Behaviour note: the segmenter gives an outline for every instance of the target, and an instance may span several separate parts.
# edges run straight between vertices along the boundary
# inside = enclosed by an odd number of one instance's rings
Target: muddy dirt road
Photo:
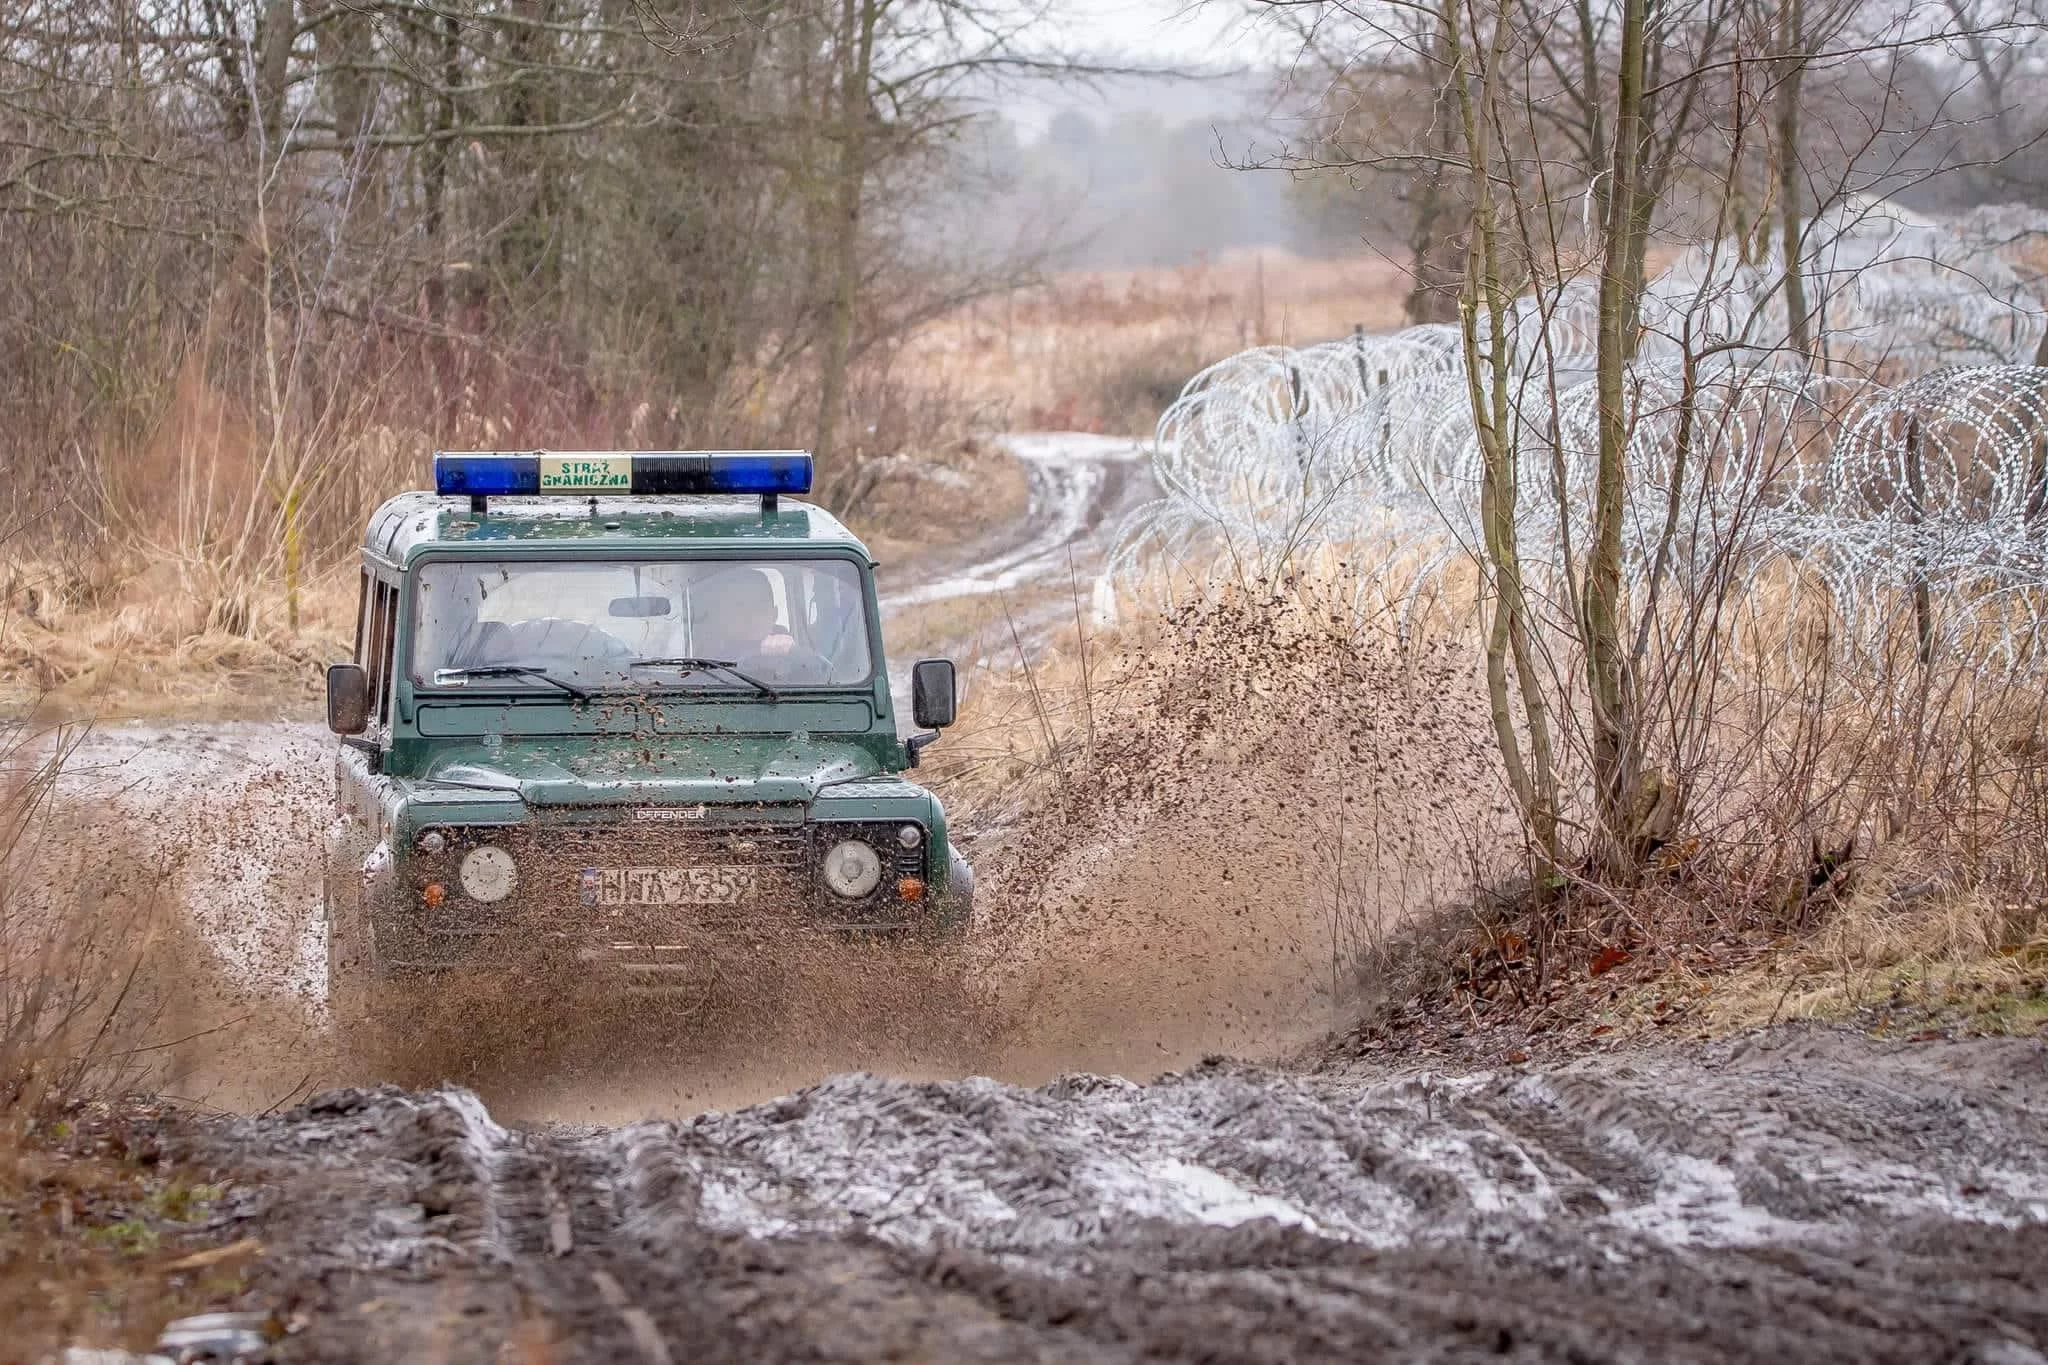
[[[1021,433],[1004,438],[1004,447],[1022,464],[1027,480],[1027,514],[1022,522],[978,543],[895,568],[885,566],[880,577],[881,605],[885,618],[919,604],[1004,592],[1046,583],[1064,584],[1073,572],[1083,584],[1092,584],[1111,536],[1123,515],[1155,493],[1146,459],[1149,443],[1128,438],[1075,433]]]
[[[1293,1075],[1220,1062],[1148,1087],[1082,1075],[1026,1091],[979,1079],[918,1084],[850,1074],[749,1110],[603,1129],[501,1128],[468,1092],[334,1091],[278,1118],[216,1121],[178,1139],[186,1153],[249,1180],[219,1231],[264,1239],[264,1285],[299,1329],[277,1351],[279,1360],[428,1359],[458,1361],[1363,1359],[2041,1361],[2048,1337],[2048,1049],[2022,1041],[1890,1045],[1803,1027],[1703,1048],[1468,1076]]]

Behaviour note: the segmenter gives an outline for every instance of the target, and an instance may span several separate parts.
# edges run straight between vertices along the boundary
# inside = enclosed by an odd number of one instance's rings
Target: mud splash
[[[1177,672],[1146,723],[1128,726],[1063,800],[989,861],[986,902],[960,954],[785,941],[764,982],[729,981],[725,1006],[701,1014],[533,998],[484,982],[446,981],[391,1008],[404,1050],[341,1055],[327,1031],[316,863],[329,802],[323,740],[306,727],[196,727],[109,732],[95,770],[121,785],[105,799],[144,844],[184,849],[176,891],[185,915],[175,1029],[163,1089],[204,1106],[258,1111],[320,1086],[351,1082],[464,1083],[516,1118],[617,1122],[761,1100],[847,1069],[925,1080],[979,1073],[1030,1084],[1073,1069],[1146,1079],[1216,1052],[1271,1059],[1308,1042],[1340,1020],[1345,969],[1362,932],[1426,897],[1458,829],[1448,792],[1477,790],[1484,769],[1418,742],[1443,717],[1413,696],[1418,683],[1387,660],[1296,658],[1261,711],[1235,695],[1239,641],[1217,634],[1209,644],[1227,666]],[[1263,726],[1221,720],[1232,713],[1268,715]],[[1359,676],[1335,686],[1325,674],[1340,664]]]
[[[338,1048],[326,1014],[318,857],[331,807],[333,738],[308,723],[227,723],[103,725],[86,738],[65,786],[85,841],[111,845],[164,872],[156,891],[173,909],[154,971],[150,1043],[159,1044],[150,1084],[204,1107],[260,1112],[319,1086],[353,1081],[454,1079],[478,1086],[513,1113],[594,1119],[694,1113],[707,1106],[757,1100],[853,1066],[919,1077],[1005,1069],[988,1044],[999,1028],[981,1006],[965,1007],[955,982],[936,992],[915,958],[877,964],[857,951],[792,963],[782,1009],[653,1021],[604,1015],[574,1027],[483,986],[451,988],[408,1004],[407,1015],[429,1025],[409,1057],[360,1056]],[[1009,441],[1027,476],[1031,508],[1014,528],[893,572],[887,605],[1025,586],[1035,578],[1090,571],[1114,518],[1146,488],[1135,443],[1053,432]],[[602,1038],[619,1023],[652,1043],[624,1067]]]
[[[923,1080],[978,1074],[1031,1084],[1074,1069],[1146,1079],[1218,1052],[1263,1059],[1289,1054],[1341,1021],[1348,964],[1376,926],[1457,885],[1459,822],[1484,793],[1484,763],[1425,740],[1456,727],[1468,698],[1388,657],[1326,656],[1303,642],[1250,638],[1211,616],[1191,655],[1179,658],[1135,720],[1117,721],[1094,762],[985,862],[985,903],[960,954],[785,941],[762,981],[726,981],[724,1003],[702,1012],[535,998],[487,981],[448,980],[391,1005],[401,1048],[340,1052],[326,1013],[316,860],[330,806],[327,741],[304,726],[132,727],[105,731],[73,785],[81,804],[102,803],[118,838],[178,853],[179,950],[170,973],[162,1090],[203,1106],[258,1112],[322,1086],[347,1083],[466,1084],[515,1119],[620,1122],[753,1102],[849,1069]],[[1250,649],[1285,660],[1249,697],[1240,655]]]
[[[1485,701],[1463,660],[1446,650],[1384,646],[1334,634],[1311,608],[1236,598],[1200,605],[1162,620],[1160,644],[1126,656],[1094,705],[1092,723],[1050,760],[1022,772],[1003,827],[975,847],[985,873],[977,955],[1000,1019],[996,1075],[1037,1082],[1063,1070],[1114,1072],[1142,1080],[1217,1052],[1251,1058],[1279,1058],[1349,1021],[1362,956],[1410,917],[1469,902],[1476,847],[1513,847],[1486,734]]]

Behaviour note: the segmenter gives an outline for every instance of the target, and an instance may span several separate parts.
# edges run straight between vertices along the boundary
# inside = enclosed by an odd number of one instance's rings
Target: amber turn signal
[[[897,893],[900,900],[915,901],[922,898],[926,886],[921,879],[913,877],[900,878],[897,884]]]
[[[447,898],[447,891],[444,885],[437,883],[429,883],[422,890],[421,897],[424,904],[429,910],[437,909],[442,906]]]

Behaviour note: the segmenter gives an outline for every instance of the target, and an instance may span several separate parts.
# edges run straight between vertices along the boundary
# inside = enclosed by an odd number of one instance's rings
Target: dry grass
[[[2038,1032],[2048,1026],[2048,906],[2007,898],[1991,887],[1898,885],[1896,880],[1873,876],[1809,934],[1787,940],[1721,984],[1705,1014],[1717,1032],[1787,1019],[1863,1022],[1885,1033],[1934,1029],[1996,1034]]]
[[[356,569],[339,565],[315,577],[302,591],[299,629],[290,628],[282,583],[252,583],[227,614],[186,580],[176,564],[137,553],[98,565],[90,582],[55,561],[15,566],[7,572],[0,608],[0,712],[73,720],[86,717],[145,717],[194,713],[219,718],[314,712],[325,663],[348,657],[355,628]]]
[[[1363,326],[1370,332],[1401,326],[1407,279],[1396,265],[1376,258],[1313,260],[1266,248],[1177,268],[1065,273],[1040,288],[972,306],[928,326],[906,343],[900,368],[911,381],[942,386],[990,405],[1010,430],[1086,430],[1138,436],[1149,435],[1158,416],[1196,371],[1245,347],[1268,344],[1290,345],[1329,339]]]
[[[617,389],[595,390],[575,360],[546,354],[472,356],[457,366],[430,341],[395,339],[358,354],[340,340],[271,327],[292,344],[246,369],[247,329],[225,323],[133,363],[115,421],[90,394],[43,395],[84,409],[47,425],[77,433],[62,455],[19,460],[0,480],[0,711],[15,714],[33,697],[68,715],[262,712],[311,702],[321,663],[339,657],[352,630],[353,567],[364,521],[382,499],[426,481],[430,453],[437,448],[740,448],[801,443],[817,401],[804,375],[740,369],[722,392],[684,403],[623,367]],[[816,499],[892,549],[969,540],[1021,506],[1024,482],[1008,462],[975,440],[985,404],[934,379],[901,380],[885,347],[853,373],[842,447],[819,467]],[[270,369],[293,379],[283,392],[248,378]]]
[[[1018,601],[1017,595],[965,594],[956,597],[942,598],[899,609],[888,619],[885,629],[887,647],[891,656],[899,661],[941,655],[957,658],[963,668],[990,669],[998,635],[1003,626],[1005,603]],[[963,674],[961,686],[971,691],[977,682]]]
[[[322,663],[344,656],[353,625],[353,545],[367,511],[390,492],[419,484],[433,445],[647,444],[669,439],[662,414],[626,400],[577,415],[503,376],[475,376],[439,434],[405,416],[439,409],[448,395],[416,391],[414,368],[394,364],[368,371],[348,403],[321,407],[304,427],[272,424],[256,406],[210,384],[205,367],[188,363],[166,381],[144,426],[95,453],[86,495],[61,514],[22,490],[14,557],[0,577],[0,710],[16,713],[33,698],[62,716],[310,714]],[[1398,323],[1403,276],[1384,261],[1309,261],[1267,251],[1180,269],[1069,274],[1037,290],[968,308],[929,325],[860,379],[863,422],[847,467],[824,471],[820,495],[893,564],[973,540],[1021,514],[1025,484],[1017,467],[975,432],[1025,427],[1145,432],[1196,369],[1247,344],[1299,341]],[[763,431],[800,396],[762,392],[750,396],[741,415]]]
[[[144,1037],[156,1020],[168,983],[157,975],[159,954],[168,939],[177,852],[152,852],[105,811],[81,807],[66,787],[65,768],[73,760],[82,730],[0,722],[0,1142],[36,1124],[46,1110],[79,1096],[115,1091],[141,1078],[149,1050]]]
[[[358,572],[352,550],[309,572],[297,593],[297,626],[288,585],[280,575],[251,562],[244,578],[226,585],[211,568],[146,544],[94,553],[81,547],[0,565],[0,715],[34,714],[47,719],[194,716],[221,719],[317,715],[324,664],[349,657],[355,629]],[[1027,488],[1018,465],[989,443],[963,438],[941,458],[893,457],[849,521],[877,556],[892,564],[985,534],[1021,514]],[[426,469],[424,453],[418,470],[394,478],[387,492],[419,485]]]

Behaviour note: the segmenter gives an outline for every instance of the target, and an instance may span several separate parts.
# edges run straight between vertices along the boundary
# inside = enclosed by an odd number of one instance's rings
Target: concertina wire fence
[[[2048,319],[2005,253],[2048,238],[2048,214],[2000,206],[1938,223],[1880,201],[1860,201],[1812,220],[1803,264],[1820,363],[1788,346],[1780,260],[1723,241],[1692,249],[1649,285],[1639,354],[1625,381],[1632,417],[1625,466],[1624,569],[1639,611],[1654,581],[1666,607],[1731,600],[1752,583],[1814,583],[1830,637],[1846,648],[1883,649],[1907,618],[1923,659],[1951,649],[2028,672],[2048,666],[2048,369],[2033,366]],[[1151,458],[1161,497],[1135,511],[1119,530],[1105,580],[1124,592],[1174,597],[1225,581],[1270,583],[1319,562],[1355,616],[1412,623],[1458,565],[1477,563],[1482,462],[1458,327],[1428,324],[1297,348],[1256,347],[1200,371],[1159,419]],[[1516,301],[1507,347],[1523,577],[1540,609],[1566,620],[1589,529],[1597,454],[1593,290],[1586,284]]]

